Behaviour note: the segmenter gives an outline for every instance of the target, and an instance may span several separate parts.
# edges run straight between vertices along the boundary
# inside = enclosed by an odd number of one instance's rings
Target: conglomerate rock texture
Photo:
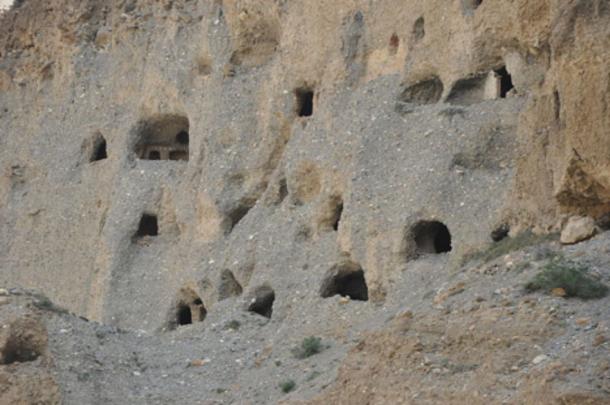
[[[580,311],[600,337],[609,328],[608,298],[589,304],[556,298],[527,298],[518,288],[535,269],[507,276],[501,271],[486,272],[466,260],[495,242],[530,232],[541,235],[559,231],[571,215],[589,216],[606,228],[610,207],[610,3],[606,0],[160,0],[23,0],[0,16],[0,284],[13,289],[6,316],[40,325],[45,347],[34,361],[41,363],[36,377],[49,387],[38,395],[41,402],[80,403],[270,403],[283,397],[276,384],[292,374],[298,386],[285,400],[324,403],[608,403],[608,365],[583,363],[580,377],[545,370],[531,376],[518,360],[546,347],[560,353],[567,334],[578,334],[555,317]],[[601,280],[609,280],[607,236],[599,234],[583,248],[543,247],[576,258],[585,255]],[[328,342],[316,365],[291,358],[289,348],[311,334]],[[23,289],[40,290],[59,306],[96,324],[32,305]],[[465,347],[478,350],[468,358],[400,358],[427,351],[470,353]],[[21,376],[13,369],[0,373],[0,383]],[[423,389],[435,379],[446,383],[440,391]],[[491,329],[479,335],[468,328],[473,323]],[[514,337],[521,335],[528,348],[515,349]],[[452,306],[444,301],[455,293],[464,298]],[[459,386],[465,375],[481,384]],[[507,259],[495,267],[511,269],[514,263]],[[607,354],[608,342],[591,349]],[[401,347],[397,359],[389,347]]]

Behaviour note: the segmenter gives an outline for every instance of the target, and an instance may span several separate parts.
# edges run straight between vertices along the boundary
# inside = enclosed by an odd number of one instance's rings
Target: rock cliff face
[[[610,206],[610,2],[603,0],[375,0],[177,0],[51,1],[24,0],[0,17],[0,284],[40,290],[61,307],[108,327],[145,334],[150,350],[139,355],[152,368],[155,356],[177,338],[176,354],[212,359],[216,379],[197,392],[195,376],[184,377],[191,392],[180,397],[176,373],[160,373],[148,382],[168,386],[168,392],[147,392],[129,370],[122,379],[138,389],[95,387],[79,374],[78,387],[60,344],[49,343],[59,363],[55,376],[69,404],[92,398],[118,403],[127,395],[135,401],[165,403],[174,400],[269,402],[278,400],[276,376],[287,372],[271,360],[282,358],[281,343],[291,344],[310,334],[336,342],[321,361],[325,380],[295,391],[293,400],[389,402],[467,402],[556,400],[551,384],[536,392],[537,378],[516,389],[518,378],[486,381],[487,397],[457,389],[458,376],[439,397],[390,394],[360,393],[357,373],[386,375],[376,385],[398,378],[386,346],[412,345],[419,354],[417,338],[400,343],[404,308],[415,311],[415,331],[436,330],[454,344],[429,338],[424,349],[465,350],[463,333],[438,324],[436,311],[459,325],[477,321],[492,328],[499,316],[514,317],[498,332],[507,346],[503,365],[511,369],[511,327],[540,338],[527,344],[542,345],[565,333],[559,324],[540,331],[536,320],[548,315],[546,306],[531,313],[514,286],[514,312],[479,307],[470,315],[449,315],[442,299],[432,301],[461,275],[482,290],[520,282],[529,273],[480,281],[476,269],[463,265],[479,250],[527,231],[542,235],[559,231],[571,215],[591,216],[603,229]],[[244,325],[232,344],[246,356],[203,341],[203,354],[190,352],[197,335],[216,341],[228,332],[221,326],[232,319]],[[586,397],[600,402],[608,392],[607,382],[560,394],[566,404]],[[48,322],[51,335],[70,323],[81,341],[95,334],[92,325],[56,319]],[[138,334],[108,338],[125,353],[143,344]],[[494,368],[497,345],[480,346],[490,365],[467,373],[505,372]],[[603,234],[592,241],[598,266],[606,262]],[[389,364],[385,371],[359,367],[371,344],[371,364]],[[608,325],[607,300],[596,315],[601,334]],[[421,372],[405,380],[421,386],[431,377]],[[100,376],[121,362],[109,353]],[[171,356],[162,357],[167,370],[176,367]],[[352,349],[339,376],[336,365]],[[232,387],[218,385],[226,379],[237,380]],[[399,320],[386,326],[379,316]]]

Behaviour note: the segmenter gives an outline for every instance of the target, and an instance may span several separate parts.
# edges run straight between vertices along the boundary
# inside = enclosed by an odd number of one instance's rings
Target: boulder
[[[585,240],[595,235],[596,231],[595,221],[589,217],[583,217],[575,216],[570,218],[562,231],[560,240],[562,244],[574,244]]]

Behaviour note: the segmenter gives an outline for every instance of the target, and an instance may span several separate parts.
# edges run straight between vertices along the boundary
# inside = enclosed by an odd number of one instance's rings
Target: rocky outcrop
[[[610,7],[605,0],[426,1],[140,0],[31,0],[19,2],[0,17],[0,284],[41,289],[55,302],[82,316],[112,326],[149,333],[178,333],[185,323],[205,328],[230,311],[245,312],[298,334],[327,333],[337,324],[333,299],[339,294],[348,324],[360,316],[375,318],[375,308],[418,299],[405,296],[405,283],[419,267],[428,269],[421,285],[441,306],[463,292],[434,275],[456,272],[472,254],[528,230],[538,234],[559,232],[567,217],[584,216],[601,223],[610,209],[610,145],[607,140],[610,98]],[[316,327],[302,323],[303,313],[316,315]]]
[[[573,244],[587,239],[595,235],[596,231],[595,221],[589,217],[571,217],[566,224],[561,234],[561,242],[564,244]]]

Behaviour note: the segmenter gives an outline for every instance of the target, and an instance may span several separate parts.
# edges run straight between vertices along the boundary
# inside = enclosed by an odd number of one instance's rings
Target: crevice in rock
[[[288,195],[288,190],[287,181],[285,177],[282,177],[279,182],[278,199],[278,205],[282,203]]]
[[[341,199],[336,205],[334,210],[333,215],[332,227],[334,231],[338,231],[339,227],[339,225],[343,211],[343,202]]]
[[[233,297],[241,295],[243,290],[241,285],[236,279],[233,273],[229,269],[224,269],[221,274],[218,290],[218,300],[221,301]]]
[[[459,105],[470,105],[481,102],[485,99],[486,91],[486,87],[489,77],[489,73],[479,74],[458,80],[453,86],[446,100],[449,103]],[[495,81],[495,77],[491,79]]]
[[[482,4],[483,0],[462,0],[462,6],[465,14],[471,14]]]
[[[232,209],[229,212],[227,216],[228,222],[228,228],[227,233],[231,233],[233,230],[239,223],[249,212],[255,205],[258,199],[250,198],[244,198]]]
[[[423,16],[420,16],[415,22],[412,31],[413,38],[415,42],[419,42],[421,40],[425,37],[425,21]]]
[[[398,99],[399,103],[407,103],[419,105],[433,104],[439,102],[443,92],[443,82],[436,76],[429,78],[408,86],[403,90]]]
[[[559,124],[561,120],[561,100],[559,91],[556,89],[553,94],[554,99],[554,103],[555,119]]]
[[[510,230],[510,226],[507,224],[501,224],[492,231],[490,235],[491,239],[495,242],[499,242],[508,237]]]
[[[334,195],[329,198],[321,205],[317,228],[323,231],[330,230],[338,231],[343,211],[344,205],[342,197],[339,195]]]
[[[390,38],[389,45],[389,51],[390,55],[395,55],[397,52],[400,44],[400,40],[397,34],[395,33],[394,32]]]

